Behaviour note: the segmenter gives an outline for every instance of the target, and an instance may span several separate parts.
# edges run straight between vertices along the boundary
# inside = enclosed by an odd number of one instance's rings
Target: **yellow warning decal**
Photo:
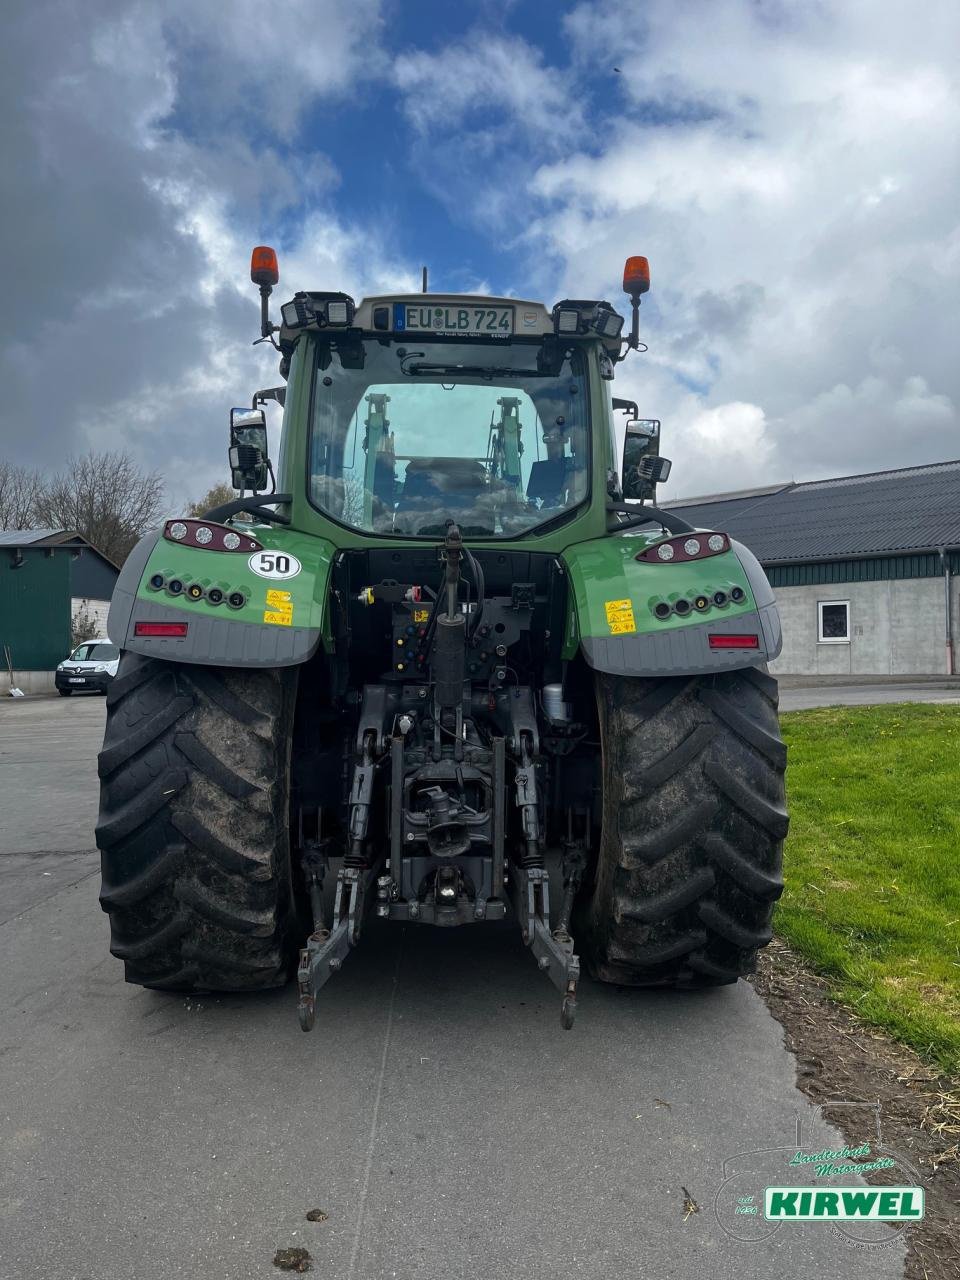
[[[612,635],[636,633],[636,626],[631,599],[605,601],[605,610],[607,622]]]
[[[412,614],[414,623],[426,623],[429,619],[430,611],[426,609],[415,609]]]
[[[264,624],[289,626],[293,625],[293,605],[290,591],[276,589],[267,589],[265,602],[267,607],[262,615]]]

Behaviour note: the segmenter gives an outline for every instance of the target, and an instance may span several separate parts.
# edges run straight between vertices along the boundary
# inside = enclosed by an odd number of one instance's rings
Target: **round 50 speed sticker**
[[[260,550],[249,557],[248,564],[253,573],[262,578],[278,580],[293,578],[301,572],[301,563],[296,557],[287,552]]]

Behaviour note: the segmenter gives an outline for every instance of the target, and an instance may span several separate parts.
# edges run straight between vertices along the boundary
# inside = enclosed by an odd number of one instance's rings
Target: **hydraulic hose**
[[[463,550],[472,572],[477,592],[477,605],[472,624],[469,629],[469,635],[473,635],[482,620],[485,598],[485,580],[482,567],[465,545]]]

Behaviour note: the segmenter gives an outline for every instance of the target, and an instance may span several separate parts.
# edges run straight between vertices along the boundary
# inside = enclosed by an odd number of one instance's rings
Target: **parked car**
[[[66,660],[57,667],[55,674],[56,687],[61,696],[70,696],[74,691],[89,690],[106,694],[117,671],[120,651],[106,636],[85,642],[77,647]]]

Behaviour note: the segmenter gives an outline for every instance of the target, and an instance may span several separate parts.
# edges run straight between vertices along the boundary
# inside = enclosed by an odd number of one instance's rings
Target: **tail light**
[[[759,649],[759,637],[755,634],[710,634],[708,638],[709,646],[711,650],[735,649]]]
[[[164,525],[163,536],[168,540],[196,548],[225,552],[250,552],[264,549],[261,542],[249,535],[241,533],[229,526],[209,521],[189,519],[168,520]]]
[[[660,542],[638,554],[635,560],[653,563],[674,563],[706,558],[720,554],[730,549],[729,537],[724,533],[705,531],[678,536]]]
[[[143,622],[137,621],[134,630],[135,637],[176,638],[187,636],[188,626],[187,622]]]

